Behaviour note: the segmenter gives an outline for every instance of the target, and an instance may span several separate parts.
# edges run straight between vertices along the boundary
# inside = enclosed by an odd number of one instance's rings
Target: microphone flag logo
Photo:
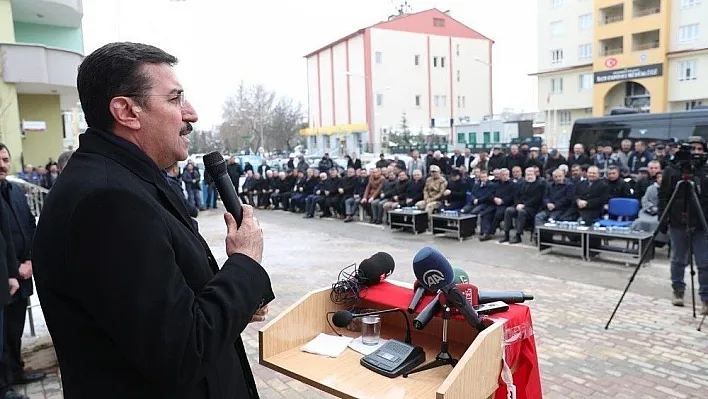
[[[423,281],[428,287],[432,288],[445,281],[445,277],[441,271],[434,269],[426,271],[423,275]]]

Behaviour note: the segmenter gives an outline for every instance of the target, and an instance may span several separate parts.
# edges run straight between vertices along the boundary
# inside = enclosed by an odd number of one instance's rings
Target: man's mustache
[[[182,128],[180,131],[181,135],[182,134],[194,131],[193,130],[193,126],[190,124],[192,123],[186,123]]]

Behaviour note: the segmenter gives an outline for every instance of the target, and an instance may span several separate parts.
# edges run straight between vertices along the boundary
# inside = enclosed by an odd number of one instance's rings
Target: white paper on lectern
[[[320,333],[320,334],[301,348],[302,351],[315,354],[331,357],[338,357],[344,352],[349,344],[354,339],[349,337],[343,336],[327,335],[329,334]]]
[[[351,341],[348,345],[351,349],[366,356],[372,353],[380,348],[384,344],[389,341],[385,339],[379,339],[378,345],[367,345],[363,344],[361,336]]]

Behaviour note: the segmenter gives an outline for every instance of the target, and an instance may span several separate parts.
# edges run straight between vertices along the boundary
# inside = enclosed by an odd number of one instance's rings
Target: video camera
[[[688,138],[690,139],[680,144],[679,151],[674,156],[674,162],[680,170],[682,174],[694,175],[696,170],[699,170],[703,168],[708,160],[708,153],[705,152],[701,153],[693,153],[691,143],[695,142],[699,142],[705,146],[705,142],[702,140],[690,140],[693,138]]]

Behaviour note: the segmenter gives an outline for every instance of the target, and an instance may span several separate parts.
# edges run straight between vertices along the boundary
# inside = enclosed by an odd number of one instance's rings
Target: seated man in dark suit
[[[443,201],[444,201],[443,209],[462,209],[465,205],[467,192],[472,188],[462,178],[460,171],[456,169],[452,169],[450,175],[450,180],[444,193]]]
[[[550,219],[558,220],[569,208],[573,200],[573,184],[565,178],[565,174],[561,169],[557,169],[552,173],[553,181],[549,184],[547,184],[540,209],[535,218],[535,226],[541,225]]]
[[[533,220],[541,205],[545,188],[545,184],[537,180],[536,169],[532,167],[525,169],[525,182],[521,183],[516,192],[513,205],[506,208],[504,216],[504,236],[499,242],[508,242],[512,244],[520,243],[527,222]],[[515,236],[510,239],[510,231],[515,221]]]
[[[581,221],[584,225],[589,227],[598,219],[602,216],[605,204],[608,202],[608,188],[607,183],[599,178],[599,169],[595,166],[588,167],[587,179],[575,184],[574,189],[573,203],[567,212],[562,216],[560,220],[565,221]],[[601,239],[595,236],[591,236],[589,243],[591,248],[595,248],[600,245]]]
[[[274,298],[268,274],[260,264],[263,250],[263,233],[253,215],[253,207],[243,204],[243,220],[239,227],[230,213],[223,213],[226,226],[225,251],[228,258],[220,268],[208,244],[193,227],[182,201],[167,183],[162,170],[188,157],[189,140],[184,137],[190,134],[197,117],[172,66],[177,59],[158,48],[142,43],[109,43],[86,57],[78,69],[77,88],[89,129],[79,137],[81,143],[45,201],[32,245],[32,259],[37,291],[60,366],[64,398],[258,398],[257,388],[241,337],[249,322],[265,320],[265,304]]]
[[[505,168],[499,171],[499,180],[495,183],[490,205],[492,210],[480,214],[481,222],[481,231],[480,241],[485,241],[490,240],[501,222],[504,218],[506,208],[512,205],[514,201],[515,195],[518,185],[511,180],[509,170]]]

